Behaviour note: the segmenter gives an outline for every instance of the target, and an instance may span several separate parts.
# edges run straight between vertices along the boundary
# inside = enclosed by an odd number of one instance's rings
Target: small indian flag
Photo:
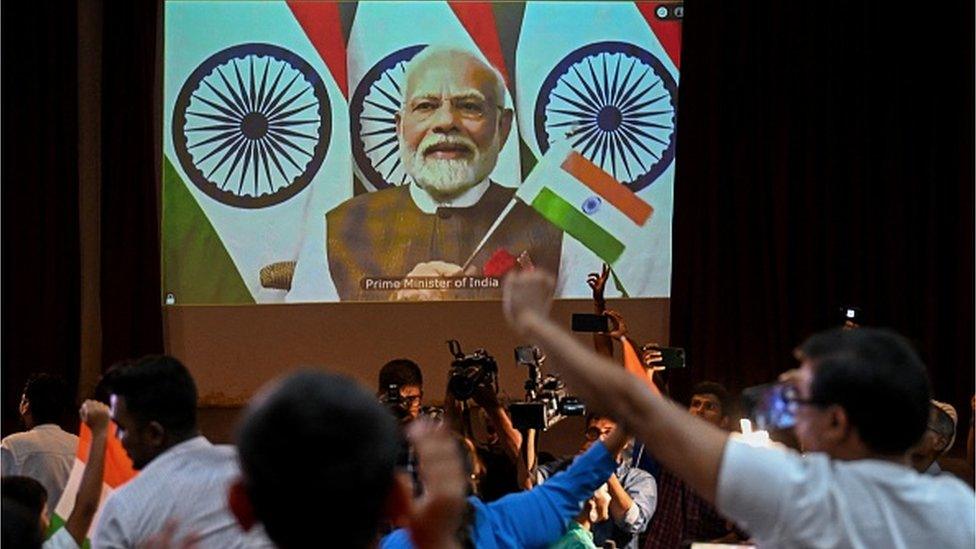
[[[131,462],[116,435],[117,426],[110,422],[107,438],[102,491],[99,502],[99,509],[96,513],[86,537],[90,538],[97,523],[102,506],[107,498],[117,489],[137,474]],[[66,486],[53,514],[49,533],[52,533],[65,524],[73,509],[84,469],[88,461],[92,438],[91,430],[82,422],[79,432],[79,441],[73,466]]]
[[[643,229],[654,211],[651,206],[601,168],[570,147],[567,141],[553,144],[517,192],[518,197],[612,266],[623,257],[628,247],[636,245],[641,241]]]

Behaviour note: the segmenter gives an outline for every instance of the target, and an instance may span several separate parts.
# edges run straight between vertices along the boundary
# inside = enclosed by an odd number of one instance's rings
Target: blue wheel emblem
[[[544,153],[553,142],[569,139],[571,146],[635,192],[653,183],[674,161],[677,102],[677,83],[658,58],[649,52],[633,44],[609,41],[590,44],[573,51],[557,64],[542,85],[535,106],[535,128],[538,147]]]
[[[596,196],[591,196],[584,201],[582,205],[582,211],[587,214],[592,214],[599,210],[602,204],[602,200]]]
[[[243,208],[261,208],[281,203],[296,195],[309,184],[321,166],[328,149],[331,132],[331,112],[328,94],[320,76],[311,65],[293,52],[270,44],[250,43],[227,48],[209,57],[187,78],[175,102],[172,123],[172,137],[177,159],[191,182],[210,197],[227,205]]]
[[[351,140],[357,174],[362,182],[371,190],[378,190],[407,183],[407,175],[402,166],[394,118],[400,108],[403,96],[402,92],[406,63],[425,48],[424,43],[395,51],[382,59],[367,72],[357,86],[350,103]]]

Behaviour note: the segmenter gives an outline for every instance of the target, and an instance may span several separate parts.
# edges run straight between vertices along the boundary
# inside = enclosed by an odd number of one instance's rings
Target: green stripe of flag
[[[162,235],[163,285],[165,293],[173,293],[177,303],[209,304],[213,303],[230,304],[253,304],[255,301],[213,226],[168,159],[164,154]]]
[[[624,251],[624,244],[588,217],[548,188],[543,188],[533,200],[532,207],[547,219],[561,228],[575,238],[609,264],[614,263]]]

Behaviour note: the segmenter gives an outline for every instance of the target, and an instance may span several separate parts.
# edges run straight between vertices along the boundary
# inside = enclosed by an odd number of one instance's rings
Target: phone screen
[[[572,314],[572,330],[582,332],[607,332],[609,329],[608,317],[602,315],[577,313]]]

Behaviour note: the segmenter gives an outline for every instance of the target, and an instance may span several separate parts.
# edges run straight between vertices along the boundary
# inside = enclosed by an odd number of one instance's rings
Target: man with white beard
[[[327,255],[332,278],[341,300],[426,300],[501,297],[500,279],[509,269],[536,266],[558,272],[562,232],[519,201],[485,242],[481,242],[513,198],[514,189],[502,187],[488,178],[513,125],[513,110],[504,107],[505,84],[497,71],[468,51],[431,46],[416,56],[406,68],[403,104],[395,117],[400,156],[412,183],[358,196],[327,213]]]

